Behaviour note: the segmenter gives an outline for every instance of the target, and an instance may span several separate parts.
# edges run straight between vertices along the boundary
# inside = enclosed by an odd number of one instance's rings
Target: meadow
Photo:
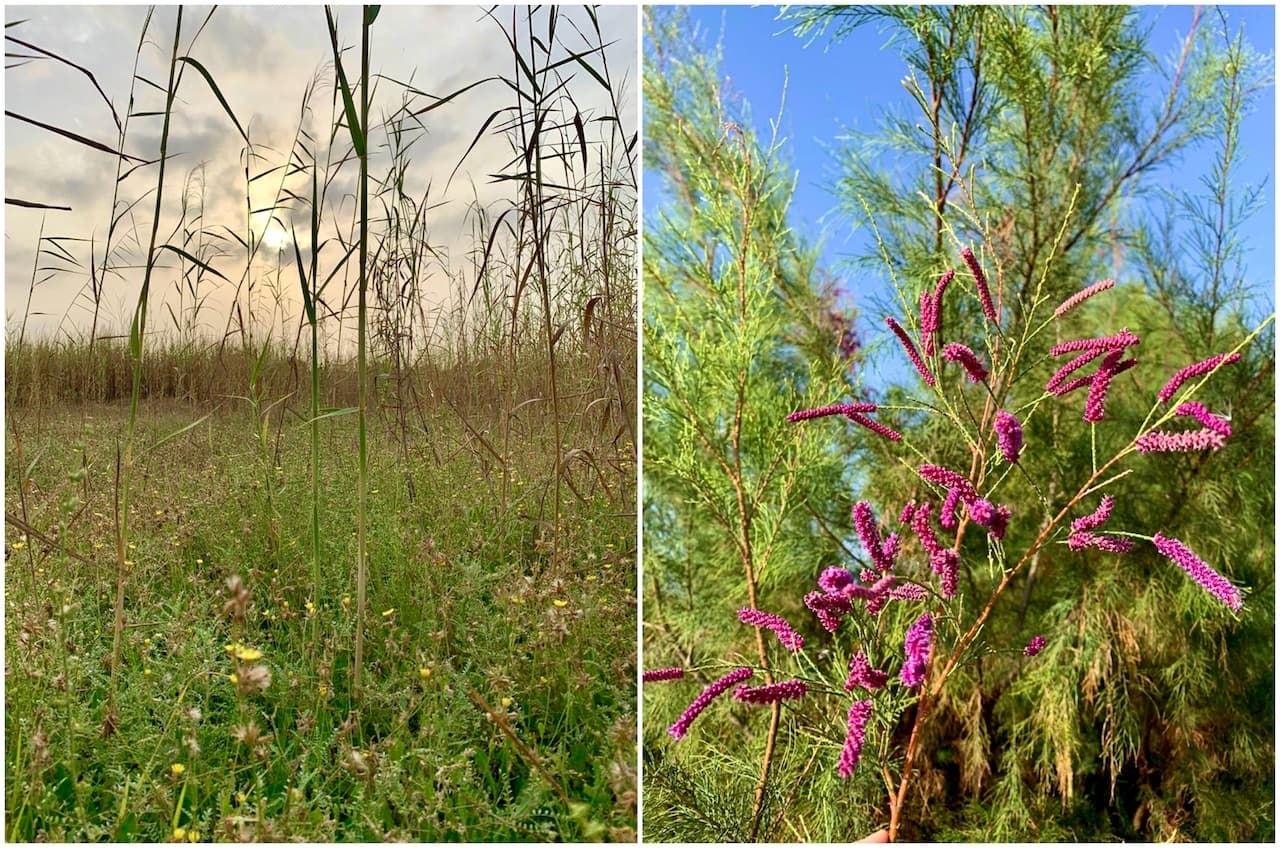
[[[481,79],[435,95],[377,76],[377,6],[349,21],[312,9],[329,30],[289,148],[251,141],[253,123],[231,106],[238,99],[198,57],[203,29],[172,8],[146,14],[136,60],[162,68],[139,89],[118,129],[116,182],[95,240],[53,235],[59,198],[26,199],[9,217],[42,215],[25,309],[10,296],[5,349],[5,836],[12,841],[634,841],[636,824],[635,621],[635,179],[619,109],[623,84],[611,77],[595,13],[567,12],[523,10],[505,22],[475,14],[514,64],[508,104],[486,117],[466,154],[492,138],[515,155],[484,200],[476,187],[463,217],[435,218],[444,203],[415,159],[436,107],[458,108]],[[241,221],[216,216],[225,187],[195,166],[177,191],[182,112],[200,93],[216,105],[245,165]],[[60,324],[37,332],[43,290],[68,279],[83,286]],[[157,160],[128,129],[137,120],[162,121]],[[606,94],[606,111],[576,105],[585,86]],[[122,296],[132,299],[127,319],[113,328],[109,303]],[[83,70],[52,45],[22,49]],[[372,112],[375,86],[398,90]],[[55,129],[56,144],[86,145]]]

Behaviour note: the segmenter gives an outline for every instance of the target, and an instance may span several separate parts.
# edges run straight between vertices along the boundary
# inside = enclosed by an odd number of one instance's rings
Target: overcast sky
[[[207,67],[264,160],[250,166],[253,174],[284,162],[295,138],[305,89],[320,74],[308,128],[319,137],[320,158],[325,157],[333,89],[332,54],[322,6],[221,6],[191,44],[210,7],[187,7],[183,12],[180,50]],[[52,330],[71,305],[70,324],[84,328],[90,315],[84,296],[92,237],[99,262],[111,217],[116,159],[13,118],[5,118],[5,197],[73,207],[71,212],[5,208],[5,311],[9,330],[22,321],[42,216],[45,235],[85,240],[59,242],[81,265],[43,255],[40,264],[67,268],[36,287],[30,333]],[[478,6],[384,6],[371,31],[371,73],[383,75],[370,110],[371,123],[398,110],[406,90],[392,79],[439,97],[491,75],[512,76],[514,62],[502,28]],[[490,180],[513,156],[504,139],[489,136],[470,154],[445,194],[444,184],[489,115],[513,102],[511,91],[492,81],[421,117],[427,133],[413,145],[407,191],[420,200],[429,181],[431,189],[430,240],[448,253],[453,267],[464,267],[472,242],[466,207],[475,195],[488,204],[511,194],[511,184],[497,185]],[[184,72],[173,117],[160,243],[169,238],[179,219],[184,184],[203,165],[206,230],[245,232],[244,141],[204,80],[190,66]],[[56,7],[6,6],[5,22],[26,20],[6,33],[89,68],[121,117],[126,113],[135,52],[147,13],[146,6]],[[86,75],[47,58],[20,65],[11,57],[4,84],[5,109],[115,147],[118,133],[110,109]],[[609,72],[622,102],[622,131],[628,139],[637,129],[636,8],[603,6],[598,12]],[[139,58],[139,76],[165,85],[177,9],[158,7]],[[120,330],[136,301],[141,274],[127,271],[108,281],[102,310],[109,329]],[[591,132],[608,133],[607,125],[589,121],[612,112],[607,92],[587,74],[580,71],[569,88]],[[142,262],[155,196],[147,194],[135,208],[137,243],[117,232],[118,262]],[[146,160],[158,157],[161,117],[133,117],[125,150]],[[571,24],[591,38],[590,22],[581,7],[563,7],[555,57],[588,47]],[[337,7],[347,76],[359,76],[359,22],[355,7]],[[154,164],[122,182],[117,211],[155,187]],[[356,167],[349,164],[329,193],[329,209],[350,219],[352,202],[341,197],[354,188]],[[222,283],[201,323],[220,332],[232,288]],[[163,94],[141,82],[136,87],[134,113],[163,110]],[[280,183],[278,173],[255,182],[250,196],[255,209],[270,204]],[[251,223],[268,248],[285,247],[285,237],[260,213]],[[239,249],[212,264],[235,281],[244,269],[244,248]],[[153,297],[163,295],[176,305],[173,269],[153,281]],[[433,297],[446,298],[451,283],[438,271],[427,285]],[[370,176],[384,175],[388,158],[371,148]],[[170,321],[160,301],[151,310],[152,326]],[[344,129],[334,147],[337,156],[350,148]],[[284,276],[281,286],[293,298],[298,280]],[[509,29],[513,11],[500,8],[496,15]],[[32,52],[11,42],[9,53]],[[534,31],[546,30],[545,10]],[[274,266],[276,250],[261,254]],[[588,60],[599,71],[599,54]]]

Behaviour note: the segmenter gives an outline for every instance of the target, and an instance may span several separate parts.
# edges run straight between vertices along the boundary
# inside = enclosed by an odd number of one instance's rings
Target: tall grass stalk
[[[126,555],[129,524],[129,500],[144,351],[148,297],[155,264],[156,245],[161,217],[164,182],[168,157],[168,142],[173,105],[176,94],[182,15],[182,7],[177,8],[161,136],[153,216],[143,280],[130,331],[130,344],[134,365],[129,417],[125,442],[123,467],[120,472],[120,500],[116,537],[117,573],[111,673],[108,708],[110,725],[116,721],[116,701],[124,622],[124,586],[128,570]]]

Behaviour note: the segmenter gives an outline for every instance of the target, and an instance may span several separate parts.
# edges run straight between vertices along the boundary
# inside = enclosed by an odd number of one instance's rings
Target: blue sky
[[[875,130],[877,116],[887,109],[905,112],[915,109],[901,84],[908,68],[875,27],[863,27],[829,50],[829,39],[819,38],[810,45],[790,34],[785,23],[777,20],[777,7],[701,6],[690,8],[691,19],[702,29],[707,44],[722,43],[722,73],[748,101],[757,132],[768,138],[768,121],[776,116],[785,85],[787,98],[781,127],[789,160],[799,175],[792,210],[792,223],[807,239],[822,241],[824,261],[845,279],[845,290],[883,291],[883,281],[862,278],[866,272],[840,266],[840,260],[862,250],[867,234],[854,231],[848,220],[832,212],[836,202],[828,187],[835,170],[830,151],[835,140],[847,130]],[[1275,276],[1275,186],[1275,86],[1262,94],[1241,130],[1243,157],[1237,176],[1243,185],[1266,181],[1266,204],[1245,227],[1244,239],[1252,247],[1247,267],[1257,287],[1272,293]],[[1152,6],[1142,8],[1143,21],[1152,27],[1151,48],[1159,57],[1169,56],[1179,45],[1191,21],[1192,7]],[[1233,29],[1243,24],[1247,40],[1257,52],[1273,58],[1275,27],[1273,7],[1228,7],[1228,19]],[[1208,173],[1214,153],[1210,146],[1186,152],[1176,168],[1180,181]],[[876,337],[884,328],[868,303],[855,301],[863,330]],[[652,210],[657,192],[646,191],[645,210]]]

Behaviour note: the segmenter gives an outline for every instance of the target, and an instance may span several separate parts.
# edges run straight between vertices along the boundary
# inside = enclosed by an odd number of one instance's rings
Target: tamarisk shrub
[[[883,531],[874,505],[864,499],[851,505],[851,523],[866,558],[848,567],[826,566],[812,585],[793,588],[827,637],[822,645],[807,644],[797,623],[751,607],[738,612],[739,623],[775,634],[773,672],[791,677],[754,688],[744,684],[752,669],[740,666],[704,689],[668,731],[676,740],[685,737],[693,720],[733,686],[733,701],[755,708],[780,704],[788,710],[814,709],[829,714],[830,737],[814,756],[841,780],[850,780],[862,767],[881,772],[888,795],[889,833],[896,837],[923,757],[921,730],[949,678],[976,653],[1003,652],[1031,663],[1052,646],[1032,622],[1018,644],[984,645],[978,640],[993,609],[1043,548],[1058,544],[1093,557],[1129,556],[1145,545],[1191,580],[1209,599],[1204,615],[1247,615],[1244,590],[1180,540],[1168,537],[1159,529],[1110,525],[1123,461],[1137,453],[1207,454],[1222,447],[1233,433],[1226,419],[1192,397],[1217,370],[1240,361],[1238,348],[1180,369],[1150,402],[1151,412],[1119,450],[1081,470],[1074,489],[1035,501],[1001,502],[1012,475],[1022,473],[1037,492],[1028,461],[1056,446],[1038,443],[1023,424],[1057,404],[1090,428],[1125,427],[1108,416],[1106,402],[1112,394],[1129,390],[1115,378],[1140,364],[1131,353],[1142,346],[1139,333],[1126,327],[1111,335],[1071,339],[1048,347],[1049,359],[1072,357],[1051,376],[1039,397],[1015,410],[1003,409],[1021,357],[1000,356],[996,343],[1003,311],[977,255],[967,246],[961,252],[990,335],[987,362],[966,345],[942,338],[938,319],[945,289],[957,272],[950,268],[921,296],[918,321],[885,320],[916,373],[930,410],[966,436],[972,452],[966,472],[932,460],[929,446],[902,441],[901,458],[918,476],[920,495],[901,508],[880,504],[881,515],[897,515],[903,533]],[[902,436],[885,422],[886,408],[859,400],[795,411],[786,418],[794,426],[821,426],[817,419],[848,419],[865,427],[873,413],[884,437],[898,444]],[[969,564],[965,591],[980,597],[975,617],[961,601],[961,563],[984,552],[962,544],[968,531],[984,537],[987,571]],[[1113,280],[1091,285],[1060,304],[1041,328],[1062,320],[1075,307],[1114,288]],[[1011,526],[1022,524],[1018,548],[1005,544]],[[679,679],[671,669],[645,675],[648,681]],[[977,390],[988,402],[978,415],[969,393]],[[963,365],[963,373],[942,370],[942,359]],[[1202,426],[1199,431],[1175,429],[1186,419]],[[909,722],[905,743],[896,728],[904,720]],[[921,327],[919,344],[904,325]],[[1073,392],[1088,387],[1083,400]]]

